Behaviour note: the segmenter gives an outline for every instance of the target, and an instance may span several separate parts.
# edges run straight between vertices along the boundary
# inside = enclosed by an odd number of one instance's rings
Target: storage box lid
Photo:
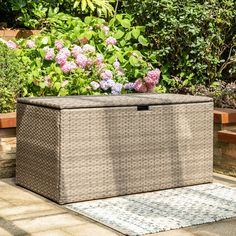
[[[94,95],[86,96],[78,96],[56,97],[40,97],[36,98],[32,97],[28,98],[19,98],[17,103],[22,103],[52,108],[59,109],[95,108],[100,107],[110,107],[133,106],[151,105],[174,104],[201,103],[206,102],[212,102],[212,99],[208,97],[173,94],[131,94],[127,95],[120,95],[92,96]]]

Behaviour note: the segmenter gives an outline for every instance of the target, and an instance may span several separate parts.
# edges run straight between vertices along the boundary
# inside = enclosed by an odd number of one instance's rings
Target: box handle
[[[149,106],[147,105],[138,105],[137,107],[137,111],[144,111],[149,110]]]

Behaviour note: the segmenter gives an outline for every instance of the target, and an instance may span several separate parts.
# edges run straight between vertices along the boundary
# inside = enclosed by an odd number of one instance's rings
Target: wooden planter
[[[34,30],[18,29],[7,29],[3,30],[0,30],[0,38],[2,38],[6,40],[9,40],[21,38],[26,38],[32,35],[36,34],[40,32],[40,30]]]

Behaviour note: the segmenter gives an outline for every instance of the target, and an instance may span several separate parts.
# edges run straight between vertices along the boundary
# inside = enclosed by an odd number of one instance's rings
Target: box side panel
[[[62,178],[61,185],[61,199],[65,202],[72,202],[100,198],[143,192],[175,187],[204,183],[212,181],[213,144],[213,103],[204,103],[200,104],[165,105],[157,106],[150,106],[148,110],[137,111],[137,107],[106,108],[71,110],[62,110],[62,120],[62,145],[61,174]]]
[[[59,131],[60,123],[60,111],[25,104],[17,103],[17,144],[16,167],[16,182],[20,185],[51,199],[58,201],[59,197],[59,146],[60,136]]]

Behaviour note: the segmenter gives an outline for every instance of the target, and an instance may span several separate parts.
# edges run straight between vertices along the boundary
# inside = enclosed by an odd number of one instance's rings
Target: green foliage
[[[153,41],[149,51],[150,59],[161,66],[162,70],[162,78],[160,90],[167,88],[173,87],[176,83],[180,83],[184,86],[190,86],[201,83],[209,84],[218,78],[230,79],[236,76],[236,0],[141,0],[127,0],[123,2],[123,10],[133,14],[135,21],[138,25],[145,25],[147,28],[147,35]],[[178,81],[174,80],[177,76]]]
[[[49,16],[51,12],[59,12],[68,13],[74,16],[94,15],[107,17],[113,15],[114,11],[112,4],[115,0],[57,0],[59,1],[53,0],[8,0],[4,1],[0,0],[0,15],[7,15],[11,16],[9,23],[12,24],[12,20],[21,25],[28,28],[42,28],[47,21],[48,14]]]
[[[15,109],[15,100],[19,93],[20,87],[20,78],[22,71],[23,68],[21,64],[18,60],[16,54],[4,44],[5,43],[0,42],[0,113],[4,113],[14,111]]]
[[[22,96],[46,96],[57,95],[61,96],[79,94],[107,94],[130,93],[133,89],[125,89],[124,85],[129,82],[135,82],[137,79],[144,78],[148,71],[154,69],[150,63],[147,63],[146,59],[138,49],[141,46],[148,46],[148,41],[143,35],[144,27],[132,26],[132,17],[128,15],[118,14],[108,22],[100,18],[90,16],[86,17],[83,21],[79,18],[61,13],[56,14],[52,14],[48,21],[48,28],[40,34],[34,36],[30,39],[22,39],[18,41],[19,49],[13,49],[18,55],[19,59],[25,67],[25,71],[22,77]],[[115,84],[107,89],[102,89],[102,84],[104,80],[101,75],[107,72],[112,74],[112,80],[109,81]],[[82,60],[85,55],[90,64],[82,67],[77,60]],[[66,62],[60,64],[58,57],[59,53],[64,58],[67,53]],[[77,67],[68,71],[66,67],[76,63]],[[78,50],[84,49],[80,54],[74,51],[76,46]],[[92,84],[100,85],[96,90]],[[62,49],[58,49],[58,44],[62,44]],[[99,57],[102,62],[98,63],[97,61]],[[85,48],[89,48],[87,52]]]

